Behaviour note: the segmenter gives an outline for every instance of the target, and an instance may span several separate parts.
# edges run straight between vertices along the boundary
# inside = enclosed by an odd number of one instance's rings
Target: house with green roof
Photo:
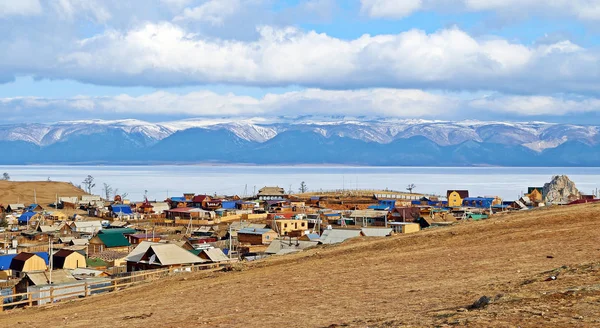
[[[100,232],[89,241],[88,250],[90,254],[99,253],[108,250],[119,252],[124,252],[128,253],[130,250],[130,244],[128,240],[123,233],[112,233]]]

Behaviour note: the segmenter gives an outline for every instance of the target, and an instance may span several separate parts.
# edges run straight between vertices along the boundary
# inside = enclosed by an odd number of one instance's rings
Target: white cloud
[[[577,113],[600,112],[600,99],[579,97],[569,98],[560,98],[548,96],[496,96],[494,97],[486,97],[470,101],[469,106],[473,108],[498,112],[513,113],[522,116],[551,115],[561,115]]]
[[[53,2],[54,8],[62,19],[72,20],[78,17],[84,17],[98,23],[104,23],[109,20],[112,16],[111,12],[105,7],[103,3],[95,0],[60,0]]]
[[[99,117],[108,114],[120,113],[136,117],[143,115],[223,116],[242,115],[323,115],[376,115],[390,117],[433,117],[454,109],[458,104],[456,100],[446,96],[433,94],[418,90],[378,89],[371,89],[348,91],[336,91],[313,89],[277,94],[268,94],[261,98],[228,94],[219,94],[209,91],[199,91],[182,95],[161,91],[135,97],[126,94],[110,97],[97,97],[81,96],[65,99],[54,99],[31,97],[8,98],[0,99],[0,111],[47,110],[58,108],[71,112],[88,112],[90,117]],[[62,112],[67,118],[70,113]]]
[[[181,15],[175,17],[173,21],[192,20],[203,21],[215,25],[222,25],[225,18],[231,16],[237,12],[242,8],[242,4],[241,0],[209,0],[196,7],[192,8],[186,8]]]
[[[570,16],[585,20],[600,20],[600,2],[597,0],[361,0],[361,11],[372,17],[379,18],[403,18],[412,14],[418,11],[459,11],[472,12],[493,11],[501,14],[536,15]]]
[[[52,120],[61,120],[77,118],[122,117],[144,119],[148,116],[155,117],[191,117],[260,116],[264,117],[310,115],[386,117],[405,118],[456,119],[491,119],[500,114],[518,118],[594,113],[600,113],[600,99],[577,96],[517,96],[498,94],[491,96],[451,93],[440,94],[411,89],[367,89],[338,91],[315,89],[301,90],[279,94],[271,93],[259,98],[232,94],[221,94],[204,90],[181,95],[163,91],[137,96],[123,95],[102,97],[80,96],[62,99],[38,98],[34,97],[0,98],[0,114],[10,119],[16,115],[43,117],[48,113],[52,113]]]
[[[53,78],[69,78],[92,83],[130,85],[171,86],[176,85],[222,83],[262,86],[300,85],[307,87],[346,89],[371,87],[428,88],[454,90],[497,90],[505,92],[599,92],[600,86],[596,82],[600,77],[598,53],[565,41],[547,45],[528,46],[498,38],[476,39],[456,27],[429,34],[419,30],[412,30],[393,35],[362,36],[352,40],[340,39],[312,31],[305,32],[294,28],[260,27],[258,40],[249,42],[201,37],[171,23],[149,24],[126,32],[111,30],[80,42],[57,57],[55,66],[51,72],[42,72],[43,76]],[[18,72],[23,74],[36,72]]]
[[[389,18],[402,18],[408,16],[421,9],[423,4],[421,0],[361,0],[361,11],[372,17]]]
[[[15,16],[25,16],[38,15],[42,13],[42,7],[39,0],[2,0],[0,3],[0,17]]]

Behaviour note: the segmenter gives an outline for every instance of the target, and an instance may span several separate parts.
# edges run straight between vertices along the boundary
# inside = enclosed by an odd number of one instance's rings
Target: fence
[[[88,297],[97,294],[115,291],[129,287],[137,283],[145,281],[150,281],[166,277],[172,274],[194,272],[209,270],[213,271],[231,266],[231,262],[221,263],[194,265],[182,267],[174,267],[163,269],[150,270],[135,272],[125,272],[109,278],[99,278],[55,286],[51,285],[36,287],[30,287],[28,292],[5,295],[0,294],[1,304],[1,310],[21,306],[34,306],[48,304],[68,299]]]

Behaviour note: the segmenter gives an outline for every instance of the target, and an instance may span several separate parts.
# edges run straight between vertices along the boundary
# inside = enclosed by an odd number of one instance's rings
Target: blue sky
[[[600,120],[600,49],[600,0],[298,0],[133,0],[125,2],[117,0],[5,0],[0,3],[0,48],[0,111],[5,123],[28,121],[43,122],[76,119],[112,119],[133,118],[162,121],[193,117],[304,115],[384,116],[401,118],[541,121],[599,124]]]

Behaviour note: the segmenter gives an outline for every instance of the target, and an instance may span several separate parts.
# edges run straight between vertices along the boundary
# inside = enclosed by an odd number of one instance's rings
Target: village
[[[156,279],[176,273],[204,270],[226,270],[239,261],[250,261],[298,252],[321,245],[341,243],[354,237],[381,238],[397,234],[413,234],[425,229],[437,229],[456,224],[482,220],[516,211],[534,210],[540,207],[559,205],[564,206],[598,201],[594,195],[582,195],[566,176],[557,176],[547,185],[527,187],[528,193],[516,200],[508,201],[495,196],[474,196],[467,190],[448,190],[444,197],[398,191],[354,190],[292,194],[277,186],[264,186],[252,197],[241,198],[235,195],[212,195],[189,193],[159,201],[130,201],[118,195],[109,200],[97,195],[57,196],[52,204],[0,204],[0,211],[4,228],[0,228],[0,295],[3,299],[2,309],[47,304],[122,289],[144,280]]]

